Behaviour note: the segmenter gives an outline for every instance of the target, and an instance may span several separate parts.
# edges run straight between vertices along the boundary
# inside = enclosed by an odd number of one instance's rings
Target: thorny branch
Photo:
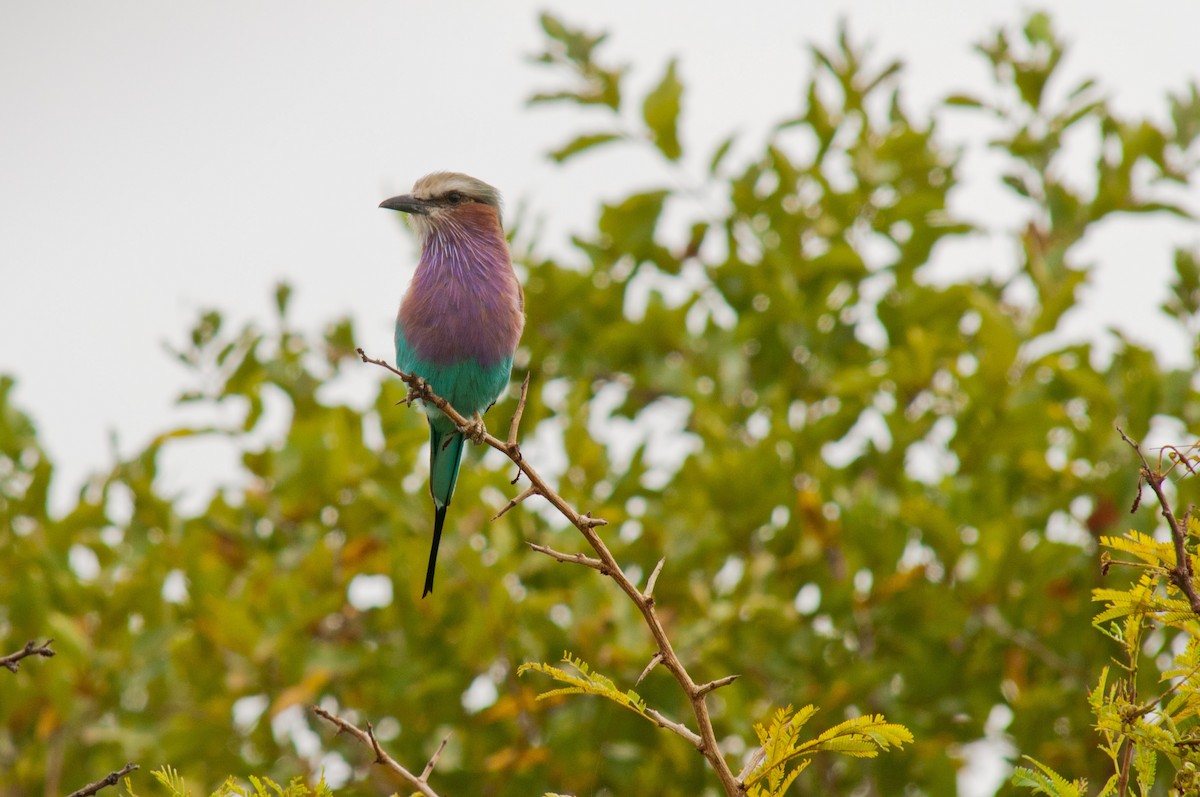
[[[531,486],[502,510],[501,514],[532,495],[540,495],[575,526],[595,552],[598,558],[559,553],[543,546],[530,545],[537,551],[563,562],[582,564],[612,579],[639,609],[657,647],[655,656],[677,681],[690,702],[699,733],[659,715],[656,719],[660,725],[687,740],[702,754],[716,773],[726,794],[732,797],[746,793],[743,781],[733,773],[720,750],[709,713],[706,696],[712,691],[733,682],[737,676],[729,676],[704,684],[697,684],[680,661],[656,612],[653,586],[662,567],[660,562],[644,592],[629,579],[596,531],[596,527],[606,525],[606,520],[579,513],[562,498],[523,457],[517,442],[520,420],[526,405],[529,383],[528,374],[522,385],[521,396],[511,422],[507,439],[502,440],[488,433],[481,434],[481,442],[506,455],[528,479]],[[429,385],[418,376],[400,371],[383,360],[371,358],[358,348],[362,361],[382,367],[398,376],[409,388],[405,403],[419,400],[440,410],[462,431],[473,430],[473,423],[455,410],[447,400],[435,394]]]
[[[420,775],[415,775],[388,755],[381,747],[374,733],[372,725],[368,722],[366,731],[320,707],[312,706],[314,713],[336,726],[339,733],[346,733],[373,751],[375,757],[374,761],[389,771],[399,776],[425,797],[440,797],[429,785],[427,780],[446,746],[449,736],[443,740]]]
[[[1166,477],[1166,472],[1152,468],[1137,444],[1119,426],[1117,430],[1125,442],[1131,446],[1141,461],[1140,480],[1148,484],[1156,496],[1161,508],[1163,517],[1167,520],[1175,549],[1175,564],[1168,572],[1169,580],[1186,595],[1193,613],[1200,616],[1200,598],[1194,582],[1191,560],[1186,549],[1187,528],[1176,519],[1168,499],[1162,489],[1162,484]],[[1138,507],[1135,502],[1134,511]]]
[[[39,645],[34,639],[27,642],[23,648],[13,653],[0,657],[0,665],[14,673],[18,672],[20,668],[20,661],[28,657],[35,656],[46,658],[54,657],[57,653],[50,647],[55,640],[52,638]],[[104,777],[82,788],[71,793],[68,797],[90,797],[98,793],[101,789],[118,784],[121,778],[138,769],[138,765],[130,762],[119,770],[113,771]]]
[[[131,763],[127,763],[122,769],[111,772],[105,777],[100,780],[90,784],[70,794],[69,797],[89,797],[98,793],[101,789],[118,784],[121,778],[138,769],[138,765]]]
[[[55,640],[50,639],[39,646],[34,640],[29,641],[22,649],[8,655],[0,657],[0,665],[15,673],[19,670],[19,662],[26,657],[37,656],[48,658],[53,657],[56,652],[49,647]]]

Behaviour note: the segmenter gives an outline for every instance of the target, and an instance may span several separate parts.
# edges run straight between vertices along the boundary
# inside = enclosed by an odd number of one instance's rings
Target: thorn
[[[519,426],[526,404],[528,391],[530,380],[530,374],[528,370],[522,384],[521,393],[516,410],[514,412],[510,425],[509,433],[507,441],[510,447],[514,447],[516,444]]]
[[[654,654],[654,655],[648,664],[641,673],[635,682],[635,686],[639,685],[645,678],[657,665],[663,661],[663,654],[659,651]]]
[[[657,564],[653,570],[649,578],[645,589],[643,595],[647,601],[653,600],[653,592],[655,588],[657,580],[665,564],[665,556]]]
[[[537,488],[531,486],[524,491],[519,495],[509,501],[492,519],[494,521],[499,519],[499,518],[531,496],[538,493]]]

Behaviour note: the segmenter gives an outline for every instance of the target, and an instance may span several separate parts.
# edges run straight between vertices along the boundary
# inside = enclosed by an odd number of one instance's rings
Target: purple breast
[[[418,357],[428,362],[447,364],[473,359],[487,368],[513,355],[520,337],[524,321],[521,294],[502,233],[492,210],[492,219],[480,218],[480,212],[468,213],[475,208],[464,208],[456,213],[455,224],[432,230],[424,243],[421,259],[411,285],[402,302],[399,320],[406,339]]]

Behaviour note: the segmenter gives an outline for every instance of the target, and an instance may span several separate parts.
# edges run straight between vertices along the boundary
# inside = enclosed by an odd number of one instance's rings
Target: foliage
[[[1031,763],[1037,768],[1017,767],[1014,772],[1013,781],[1015,785],[1027,787],[1034,789],[1036,793],[1042,793],[1056,797],[1086,797],[1087,791],[1087,784],[1085,780],[1068,781],[1036,760],[1031,759]]]
[[[764,141],[729,138],[708,153],[687,145],[685,61],[670,65],[640,103],[621,90],[626,67],[603,62],[603,39],[545,16],[545,64],[570,82],[535,99],[586,107],[589,124],[553,155],[565,164],[640,146],[662,163],[662,180],[606,202],[565,256],[518,228],[514,248],[526,286],[528,324],[519,359],[535,384],[525,421],[528,456],[566,451],[557,489],[573,503],[611,521],[606,539],[631,574],[667,557],[654,597],[682,660],[701,677],[742,676],[710,697],[713,719],[729,761],[748,762],[758,742],[782,751],[759,785],[774,790],[804,761],[795,713],[769,724],[766,741],[750,735],[751,721],[787,705],[821,705],[819,738],[883,714],[911,729],[915,742],[885,759],[819,756],[790,785],[790,794],[953,794],[963,745],[978,739],[994,706],[1010,708],[1015,746],[1054,770],[1105,780],[1112,764],[1094,745],[1082,695],[1109,654],[1108,642],[1088,629],[1097,537],[1116,535],[1117,511],[1133,500],[1129,452],[1111,434],[1115,422],[1142,440],[1155,420],[1195,428],[1200,420],[1194,360],[1175,370],[1140,343],[1114,332],[1103,349],[1056,335],[1093,273],[1076,248],[1088,233],[1131,212],[1181,214],[1168,189],[1194,185],[1200,112],[1194,86],[1170,99],[1166,124],[1118,116],[1095,83],[1061,89],[1062,45],[1038,14],[1018,34],[1000,33],[981,48],[997,79],[987,97],[953,97],[930,119],[906,109],[898,64],[878,65],[843,33],[832,46],[811,48],[813,76]],[[229,772],[257,771],[280,782],[346,765],[346,795],[392,790],[364,754],[302,712],[307,703],[362,712],[396,760],[424,762],[447,730],[455,730],[432,779],[441,794],[710,794],[714,784],[687,744],[601,701],[538,701],[517,666],[572,649],[619,682],[632,682],[654,651],[636,612],[602,579],[528,552],[523,539],[578,551],[579,541],[531,502],[490,523],[512,492],[510,468],[498,458],[468,454],[442,550],[439,592],[419,600],[429,523],[422,417],[402,407],[398,380],[381,381],[366,404],[346,400],[344,371],[357,368],[354,326],[342,319],[317,336],[293,325],[281,289],[277,317],[262,325],[206,313],[176,350],[195,384],[182,400],[215,411],[213,427],[170,429],[84,486],[70,511],[53,516],[45,499],[53,470],[27,414],[11,404],[11,380],[0,378],[0,546],[10,578],[0,580],[0,650],[52,635],[59,655],[0,681],[0,795],[61,791],[64,770],[101,774],[130,759],[152,767],[168,761],[191,783],[215,790]],[[952,113],[988,119],[1009,185],[1027,212],[1016,232],[976,230],[948,207],[959,180],[959,142],[947,140],[939,120]],[[238,465],[202,511],[190,511],[156,481],[163,455],[184,458],[217,441],[239,451]],[[1165,312],[1194,341],[1200,318],[1196,253],[1179,251]],[[966,272],[953,246],[982,232],[1008,235],[1013,259]],[[651,671],[637,693],[669,716],[686,717],[686,703],[662,671]],[[1100,141],[1091,173],[1067,180],[1063,160],[1068,136]],[[1173,652],[1167,633],[1142,637],[1144,656]],[[513,402],[501,402],[487,420],[502,429]],[[1154,677],[1139,669],[1137,694],[1152,694]],[[391,312],[365,294],[363,311]]]
[[[797,712],[790,706],[778,710],[769,727],[757,724],[753,726],[761,747],[755,765],[748,768],[744,781],[749,797],[776,797],[785,793],[792,782],[811,762],[815,753],[832,752],[862,758],[873,758],[882,750],[914,742],[911,733],[901,725],[885,722],[882,716],[866,716],[853,718],[823,732],[815,739],[803,740],[798,733],[817,709],[810,705]],[[645,701],[633,690],[619,691],[611,679],[594,671],[583,661],[567,652],[562,657],[575,673],[543,663],[527,663],[518,668],[518,676],[529,670],[546,675],[567,686],[538,694],[539,700],[574,694],[589,694],[606,698],[657,724],[661,723],[656,713],[648,709]],[[799,760],[789,771],[786,766]]]
[[[565,652],[562,659],[577,672],[573,673],[541,662],[531,662],[523,664],[517,669],[519,677],[528,671],[537,672],[548,676],[561,683],[567,684],[566,688],[560,688],[540,693],[537,698],[541,700],[569,694],[590,694],[606,698],[642,716],[646,716],[646,702],[633,690],[619,691],[612,680],[601,674],[593,671],[585,662]]]
[[[1099,793],[1100,797],[1126,793],[1126,784],[1135,783],[1138,795],[1151,795],[1159,775],[1160,761],[1165,760],[1174,772],[1171,794],[1193,794],[1200,784],[1200,652],[1200,628],[1191,605],[1175,582],[1176,540],[1161,542],[1154,537],[1131,529],[1124,537],[1102,537],[1101,544],[1115,553],[1132,558],[1115,561],[1107,551],[1103,554],[1104,569],[1124,565],[1142,574],[1125,589],[1100,588],[1093,590],[1093,600],[1106,604],[1093,620],[1095,627],[1122,647],[1121,675],[1110,684],[1110,667],[1105,667],[1088,700],[1101,741],[1098,747],[1110,761],[1113,772]],[[1086,779],[1069,783],[1049,767],[1031,758],[1038,771],[1018,767],[1013,783],[1056,797],[1081,797],[1088,793]],[[1170,465],[1143,469],[1140,480],[1161,482],[1174,471],[1182,478],[1194,475],[1200,442],[1187,447],[1170,446],[1163,450]],[[1196,544],[1200,537],[1200,520],[1189,512],[1177,530],[1180,544],[1185,546],[1191,574],[1200,567]],[[1139,672],[1144,658],[1153,664],[1159,690],[1148,700],[1139,696]],[[1146,657],[1148,637],[1170,631],[1173,656]],[[1170,525],[1176,522],[1166,500],[1161,503]]]
[[[755,729],[761,748],[761,759],[751,770],[745,781],[749,797],[774,797],[785,794],[793,781],[812,761],[813,754],[820,752],[834,752],[860,758],[873,758],[882,750],[914,742],[911,733],[902,726],[885,722],[882,716],[863,716],[848,720],[828,729],[812,740],[801,740],[799,732],[816,711],[815,706],[809,705],[797,712],[790,706],[778,710],[769,726],[756,725]]]
[[[291,781],[286,787],[278,784],[269,778],[259,778],[250,776],[250,789],[240,785],[232,778],[225,781],[212,793],[212,797],[332,797],[333,793],[325,783],[323,778],[319,780],[315,787],[310,790],[299,777]],[[157,782],[167,790],[171,797],[188,797],[192,793],[188,790],[185,780],[175,770],[167,765],[151,773]],[[128,797],[138,797],[127,777],[124,784]]]

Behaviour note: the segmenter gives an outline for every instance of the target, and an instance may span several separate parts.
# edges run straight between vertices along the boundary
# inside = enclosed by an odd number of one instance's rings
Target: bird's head
[[[501,208],[499,191],[482,181],[464,174],[451,172],[436,172],[417,179],[411,193],[390,198],[380,204],[381,208],[397,210],[409,214],[419,235],[423,239],[432,231],[457,221],[461,224],[484,215],[493,218],[499,225]]]

